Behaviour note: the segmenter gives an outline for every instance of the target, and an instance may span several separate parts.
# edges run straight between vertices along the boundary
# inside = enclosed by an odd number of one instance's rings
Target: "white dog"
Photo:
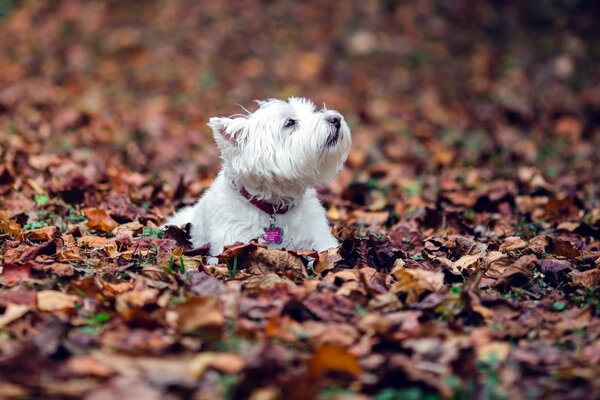
[[[276,248],[311,249],[321,251],[337,246],[338,242],[331,233],[325,210],[316,197],[315,185],[327,183],[337,176],[347,157],[351,143],[350,129],[342,116],[338,112],[325,109],[317,110],[311,101],[301,98],[290,98],[287,102],[274,99],[258,102],[260,109],[247,115],[228,118],[210,118],[209,123],[223,160],[223,168],[214,182],[196,204],[180,210],[167,221],[167,225],[181,225],[191,223],[191,239],[195,247],[210,243],[210,255],[219,255],[225,246],[237,242],[246,242],[256,239]]]

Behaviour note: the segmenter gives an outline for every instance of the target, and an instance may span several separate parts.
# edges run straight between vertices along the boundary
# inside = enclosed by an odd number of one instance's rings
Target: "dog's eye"
[[[287,128],[291,127],[295,125],[296,125],[297,121],[293,119],[289,119],[285,122],[284,127]]]

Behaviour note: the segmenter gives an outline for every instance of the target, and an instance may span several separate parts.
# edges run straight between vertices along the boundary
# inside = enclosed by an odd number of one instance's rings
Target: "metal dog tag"
[[[263,241],[264,240],[268,245],[274,244],[278,245],[282,243],[283,239],[283,232],[282,228],[276,227],[273,224],[269,227],[264,229]]]

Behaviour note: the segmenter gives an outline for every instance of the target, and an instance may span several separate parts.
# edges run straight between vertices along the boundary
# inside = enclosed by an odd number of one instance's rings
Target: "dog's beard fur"
[[[342,117],[337,113],[326,109],[318,110],[308,99],[292,98],[287,102],[273,99],[259,102],[260,108],[251,114],[229,118],[211,118],[209,124],[221,152],[221,156],[224,162],[223,175],[238,188],[245,187],[247,191],[257,198],[267,200],[272,203],[293,204],[294,199],[302,197],[307,188],[331,181],[339,172],[348,154],[351,143],[350,129]],[[326,119],[333,115],[340,117],[339,129]],[[285,126],[291,120],[297,121],[291,126]]]

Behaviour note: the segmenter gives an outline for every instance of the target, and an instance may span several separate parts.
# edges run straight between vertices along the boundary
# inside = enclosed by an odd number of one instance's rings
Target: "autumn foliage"
[[[70,398],[107,399],[216,398],[289,399],[332,398],[481,399],[524,398],[589,399],[600,396],[600,66],[599,3],[594,1],[347,1],[268,2],[264,1],[0,1],[0,398]],[[207,188],[219,169],[219,158],[206,124],[210,116],[234,114],[254,106],[251,100],[302,95],[341,111],[353,129],[353,149],[340,178],[319,192],[341,247],[322,253],[267,249],[255,243],[229,246],[214,266],[205,263],[206,247],[192,248],[184,228],[157,229],[174,209],[190,204]]]

